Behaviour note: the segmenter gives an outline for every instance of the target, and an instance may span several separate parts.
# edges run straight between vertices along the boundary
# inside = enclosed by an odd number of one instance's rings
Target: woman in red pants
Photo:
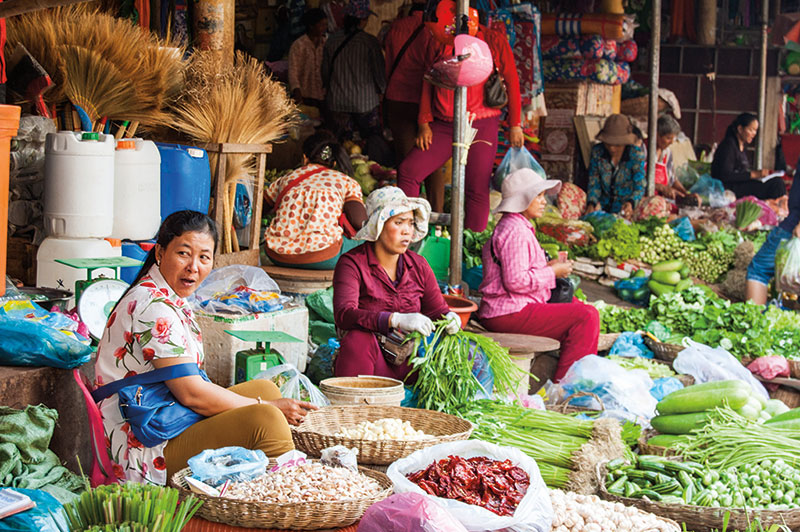
[[[597,352],[599,333],[599,314],[596,309],[575,299],[569,303],[548,303],[552,289],[556,287],[556,279],[566,277],[572,272],[571,261],[548,260],[536,237],[531,221],[543,215],[546,205],[545,193],[557,193],[561,185],[560,181],[543,179],[531,169],[521,169],[510,174],[502,183],[502,200],[495,211],[504,213],[490,240],[483,248],[484,280],[480,287],[483,296],[478,315],[487,329],[494,332],[525,334],[548,337],[561,341],[560,358],[555,377],[558,382],[574,362],[583,357]]]

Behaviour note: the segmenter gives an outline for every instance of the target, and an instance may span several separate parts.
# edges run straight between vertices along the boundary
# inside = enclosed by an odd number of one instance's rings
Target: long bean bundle
[[[460,411],[459,415],[475,418],[484,417],[495,421],[513,425],[522,428],[537,430],[545,428],[548,432],[559,433],[589,439],[592,435],[594,421],[577,419],[570,416],[547,410],[541,410],[524,407],[518,404],[510,404],[486,400],[479,400],[471,403]]]

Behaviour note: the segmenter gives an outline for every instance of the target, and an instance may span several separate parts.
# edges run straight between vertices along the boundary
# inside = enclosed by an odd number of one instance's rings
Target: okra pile
[[[606,491],[615,495],[633,498],[645,498],[671,504],[683,504],[708,507],[761,508],[772,510],[786,510],[800,507],[800,471],[780,459],[774,461],[767,459],[757,463],[728,468],[723,470],[711,469],[695,462],[669,460],[660,456],[640,455],[633,464],[621,458],[607,463]]]

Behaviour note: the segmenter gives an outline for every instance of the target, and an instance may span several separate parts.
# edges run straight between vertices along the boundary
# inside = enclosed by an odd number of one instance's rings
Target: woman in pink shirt
[[[559,381],[575,361],[587,355],[596,353],[599,335],[599,314],[596,309],[575,299],[570,303],[548,303],[557,278],[567,277],[572,271],[571,261],[549,260],[536,237],[531,221],[542,216],[546,206],[545,193],[557,193],[561,185],[560,181],[543,179],[531,169],[520,169],[508,175],[502,184],[502,201],[494,211],[504,213],[490,240],[483,248],[484,281],[479,288],[483,296],[478,315],[486,329],[495,332],[526,334],[552,338],[561,341],[561,354],[554,380]]]

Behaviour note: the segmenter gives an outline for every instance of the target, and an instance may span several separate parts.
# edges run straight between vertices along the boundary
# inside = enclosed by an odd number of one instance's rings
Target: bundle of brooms
[[[270,76],[256,59],[240,52],[236,54],[234,64],[223,64],[216,53],[198,51],[194,53],[186,73],[186,87],[175,108],[171,126],[188,137],[200,143],[266,144],[281,138],[296,121],[297,109],[281,84]],[[256,171],[254,155],[227,155],[225,176],[215,176],[225,180],[225,195],[223,199],[223,253],[233,251],[232,235],[233,208],[236,184],[242,182],[252,182]],[[215,154],[210,154],[211,169],[217,168]],[[260,202],[260,191],[254,191],[255,200]]]

